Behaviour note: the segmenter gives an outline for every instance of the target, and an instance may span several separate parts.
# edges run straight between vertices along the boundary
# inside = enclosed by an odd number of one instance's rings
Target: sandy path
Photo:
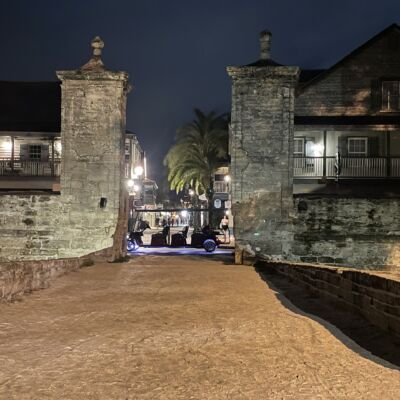
[[[400,399],[400,371],[370,356],[337,331],[286,307],[251,267],[226,265],[209,259],[182,257],[143,256],[124,264],[99,264],[61,278],[52,284],[51,288],[26,296],[22,302],[9,305],[0,304],[0,399],[122,399],[368,399]]]

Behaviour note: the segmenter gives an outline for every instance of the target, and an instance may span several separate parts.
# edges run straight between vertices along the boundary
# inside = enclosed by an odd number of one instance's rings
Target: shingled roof
[[[301,85],[301,90],[308,86],[320,81],[322,79],[327,75],[338,68],[343,64],[356,55],[360,53],[365,49],[380,39],[384,36],[393,31],[400,31],[400,26],[395,23],[389,26],[355,49],[348,54],[331,67],[325,70],[320,70],[320,73],[316,74],[315,76],[305,80],[301,81],[301,74],[300,77],[300,82],[303,82],[303,85]],[[317,69],[313,71],[318,71]]]
[[[61,90],[59,81],[47,82],[24,82],[0,81],[0,131],[40,132],[60,132],[61,128]]]

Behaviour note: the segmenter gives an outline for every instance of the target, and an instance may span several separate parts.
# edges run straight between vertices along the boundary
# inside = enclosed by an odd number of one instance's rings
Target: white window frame
[[[293,145],[293,155],[299,157],[304,157],[305,155],[305,138],[303,137],[294,137],[294,142],[297,141],[301,141],[302,145],[302,152],[296,152],[295,149],[295,145]]]
[[[28,144],[28,159],[31,161],[41,161],[42,155],[42,145],[40,144]],[[33,149],[38,150],[40,150],[36,152],[32,151]],[[34,157],[32,155],[38,155]]]
[[[388,112],[400,111],[400,81],[396,80],[383,80],[381,83],[381,94],[382,98],[381,111]],[[390,91],[387,92],[387,96],[385,93],[384,86],[385,83],[388,83],[397,84],[397,105],[395,108],[391,108],[391,104]]]
[[[368,154],[368,138],[366,137],[348,137],[347,140],[347,148],[348,154],[349,156],[358,157],[362,156],[366,157]],[[352,141],[361,141],[365,143],[365,151],[363,152],[354,152],[350,151],[350,142]]]

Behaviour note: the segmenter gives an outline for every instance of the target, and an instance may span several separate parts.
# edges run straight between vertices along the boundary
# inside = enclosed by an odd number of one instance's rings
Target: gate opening
[[[137,254],[229,254],[233,252],[234,244],[233,228],[232,223],[225,226],[218,222],[223,220],[224,216],[228,217],[229,210],[222,209],[217,213],[213,209],[213,225],[209,224],[209,209],[196,208],[185,209],[181,208],[165,209],[136,209],[131,210],[128,222],[128,253],[132,255]]]

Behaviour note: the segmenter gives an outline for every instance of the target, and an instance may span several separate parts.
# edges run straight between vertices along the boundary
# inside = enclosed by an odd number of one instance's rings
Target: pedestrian
[[[221,219],[220,226],[220,227],[223,231],[224,235],[224,243],[229,243],[230,243],[230,235],[229,222],[229,218],[227,215],[223,215],[225,216]],[[228,242],[227,241],[227,233],[228,235]]]

